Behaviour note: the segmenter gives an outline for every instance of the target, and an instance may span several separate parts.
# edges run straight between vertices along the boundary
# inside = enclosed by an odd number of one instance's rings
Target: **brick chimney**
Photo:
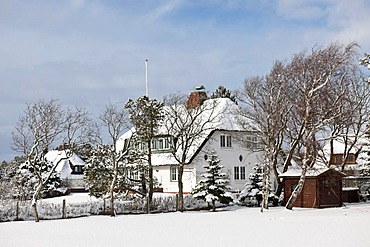
[[[204,101],[207,100],[207,96],[206,92],[202,91],[194,91],[196,92],[191,92],[188,99],[187,106],[188,109],[193,109],[203,104]]]

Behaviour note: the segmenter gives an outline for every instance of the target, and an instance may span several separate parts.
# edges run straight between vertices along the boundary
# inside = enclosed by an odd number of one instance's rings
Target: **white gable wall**
[[[241,191],[244,187],[245,183],[248,181],[249,175],[253,170],[253,168],[259,161],[262,156],[262,152],[252,152],[245,149],[236,141],[240,135],[247,135],[247,132],[225,131],[215,130],[202,148],[197,154],[190,164],[185,167],[183,179],[184,188],[184,192],[189,193],[201,179],[201,174],[205,172],[203,166],[207,164],[205,157],[206,153],[209,156],[212,152],[216,152],[217,156],[221,160],[220,164],[224,166],[222,171],[228,173],[230,180],[230,185],[234,191]],[[170,165],[154,166],[154,175],[158,180],[164,192],[171,192],[175,193],[178,192],[178,186],[177,181],[171,181],[171,176]],[[231,136],[231,147],[220,147],[220,135]],[[239,179],[235,179],[234,167],[239,167],[239,171],[241,167],[245,167],[245,175],[243,179],[239,173]],[[240,161],[240,155],[242,159]]]
[[[201,178],[201,174],[205,172],[203,166],[207,164],[204,156],[206,153],[209,155],[214,151],[220,160],[220,164],[225,167],[221,170],[228,174],[230,181],[230,185],[234,191],[241,191],[244,187],[246,182],[249,181],[249,175],[253,170],[256,163],[259,163],[262,156],[262,152],[252,152],[247,150],[240,145],[237,140],[242,136],[251,135],[245,132],[231,131],[224,131],[216,130],[204,146],[199,154],[197,158],[194,162],[197,168],[196,174],[197,176],[197,183]],[[220,142],[220,135],[231,136],[231,147],[221,147]],[[234,167],[239,167],[239,179],[235,179]],[[242,178],[240,173],[241,167],[245,167],[245,176]]]

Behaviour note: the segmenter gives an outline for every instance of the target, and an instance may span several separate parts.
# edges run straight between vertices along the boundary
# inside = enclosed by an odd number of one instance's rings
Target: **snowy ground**
[[[370,204],[348,204],[347,207],[328,209],[297,209],[289,211],[281,207],[273,208],[263,213],[256,208],[248,208],[235,206],[221,209],[217,212],[193,212],[144,215],[122,215],[114,218],[107,216],[96,216],[74,219],[42,221],[38,223],[30,222],[14,222],[0,223],[0,246],[41,246],[138,246],[169,246],[173,247],[186,246],[192,247],[201,246],[335,246],[370,246]]]
[[[345,207],[326,209],[305,209],[295,208],[292,212],[282,207],[272,208],[261,214],[258,208],[250,208],[234,206],[222,209],[215,213],[203,211],[199,212],[174,213],[145,215],[122,215],[114,218],[107,216],[94,216],[75,219],[42,221],[38,223],[30,222],[14,222],[0,223],[0,246],[4,247],[13,246],[107,246],[169,246],[173,247],[188,246],[194,247],[201,246],[328,246],[370,246],[370,204],[349,204]],[[83,193],[81,193],[46,200],[52,202],[60,202],[64,199],[69,202],[78,202],[96,200]]]

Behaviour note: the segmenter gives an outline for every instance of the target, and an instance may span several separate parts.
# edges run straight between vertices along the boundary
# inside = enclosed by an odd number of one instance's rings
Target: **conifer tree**
[[[143,144],[148,166],[148,179],[149,183],[148,200],[148,206],[147,211],[150,212],[154,190],[154,180],[152,162],[151,158],[152,154],[152,148],[151,144],[158,130],[160,122],[163,118],[163,103],[159,102],[155,99],[150,99],[146,96],[142,96],[135,101],[131,99],[125,104],[125,108],[128,109],[130,116],[130,120],[133,125],[135,130],[133,138],[139,143],[137,144]]]
[[[208,164],[202,167],[206,169],[206,173],[200,175],[205,179],[200,180],[198,184],[194,189],[192,193],[194,197],[205,201],[212,204],[212,210],[215,211],[216,209],[216,200],[223,204],[228,204],[233,201],[232,195],[227,192],[231,189],[229,185],[228,187],[229,180],[226,173],[220,172],[223,166],[219,164],[220,160],[218,159],[217,155],[213,154],[207,159]]]
[[[236,96],[234,95],[232,95],[231,91],[225,88],[224,86],[220,85],[216,90],[211,96],[212,99],[219,98],[228,98],[233,101],[233,102],[237,104]]]
[[[264,172],[263,171],[263,166],[257,163],[255,167],[253,167],[254,173],[250,173],[249,178],[249,182],[247,182],[239,197],[239,201],[249,206],[260,206],[261,200],[262,202],[263,179]]]

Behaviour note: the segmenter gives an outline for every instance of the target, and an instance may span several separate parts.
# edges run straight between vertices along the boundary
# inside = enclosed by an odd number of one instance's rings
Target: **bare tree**
[[[58,162],[54,163],[47,160],[45,156],[51,146],[65,137],[66,135],[67,126],[71,126],[70,120],[67,116],[66,111],[62,109],[62,106],[54,99],[50,100],[40,100],[35,103],[28,103],[23,115],[20,117],[13,133],[13,149],[22,153],[26,158],[26,162],[22,165],[31,172],[33,176],[28,178],[31,182],[35,176],[37,183],[35,189],[33,192],[32,201],[31,203],[34,210],[35,217],[35,221],[39,222],[39,217],[37,209],[37,202],[40,196],[42,189],[47,186],[52,177],[55,176],[55,170],[59,163],[71,156],[71,150],[66,150],[61,153]],[[76,120],[80,123],[74,127],[77,133],[79,128],[81,128],[88,122]],[[86,113],[81,114],[76,114],[76,119],[81,119],[85,117]]]
[[[289,113],[292,106],[286,99],[286,93],[287,81],[284,76],[285,65],[281,62],[276,61],[270,73],[264,77],[252,77],[245,80],[243,89],[239,93],[239,100],[243,103],[240,109],[240,113],[243,126],[247,129],[251,129],[257,133],[261,142],[263,143],[264,154],[263,171],[264,169],[263,183],[261,211],[268,206],[268,196],[271,168],[272,168],[277,180],[281,193],[281,183],[278,178],[278,163],[281,152],[284,139],[284,134],[289,118]],[[248,146],[248,140],[241,141]],[[284,169],[287,169],[288,159],[285,166],[284,164]]]
[[[292,60],[288,67],[288,76],[290,88],[292,91],[290,99],[294,106],[293,114],[298,118],[295,124],[303,133],[301,140],[302,148],[297,152],[301,154],[301,164],[302,172],[298,183],[287,203],[286,208],[291,209],[303,188],[306,176],[306,171],[316,161],[318,150],[317,134],[333,120],[348,113],[347,111],[343,111],[343,105],[340,104],[340,99],[346,93],[343,86],[346,82],[347,68],[353,64],[354,60],[356,44],[350,44],[346,46],[335,44],[331,44],[324,48],[314,48],[310,54],[304,52],[294,55]]]
[[[334,140],[339,142],[343,145],[341,170],[344,171],[346,167],[346,161],[348,160],[348,156],[355,151],[360,137],[364,134],[369,119],[370,99],[370,85],[364,82],[364,77],[356,67],[347,70],[345,78],[341,80],[340,90],[342,90],[342,96],[334,104],[341,105],[343,114],[335,118],[329,123],[322,136],[326,136],[329,141],[329,153],[322,152],[328,156],[319,157],[330,165],[334,162],[332,160],[334,152]]]
[[[164,109],[165,118],[164,125],[166,129],[166,133],[174,138],[174,142],[172,144],[171,152],[178,164],[178,207],[180,211],[184,211],[183,184],[183,176],[185,167],[189,162],[193,155],[194,148],[195,148],[200,144],[200,140],[204,139],[215,126],[214,126],[219,120],[221,112],[217,111],[218,100],[212,100],[207,101],[194,108],[187,108],[187,96],[180,94],[173,94],[165,98],[166,105]]]
[[[344,132],[345,127],[354,131],[356,124],[357,128],[365,122],[358,116],[364,113],[364,96],[358,96],[361,100],[353,98],[353,92],[358,90],[357,95],[364,95],[364,90],[352,86],[358,84],[358,69],[354,64],[357,45],[352,43],[346,46],[334,43],[324,48],[318,47],[313,48],[311,53],[303,52],[294,55],[290,63],[276,62],[271,72],[265,77],[255,77],[246,80],[242,96],[246,106],[244,114],[251,119],[260,135],[265,147],[265,165],[271,164],[278,182],[277,194],[281,193],[282,185],[278,177],[279,173],[286,171],[293,158],[302,166],[302,173],[298,185],[292,194],[286,206],[291,209],[304,184],[307,169],[314,164],[319,154],[320,144],[323,140],[328,140]],[[282,171],[277,169],[278,160],[283,160]],[[329,126],[333,126],[332,133],[328,135]],[[358,132],[351,133],[357,137]]]
[[[129,125],[129,117],[128,112],[121,107],[119,109],[116,105],[108,104],[103,112],[99,117],[102,127],[107,130],[111,143],[111,149],[109,153],[108,151],[111,167],[112,165],[112,176],[109,189],[110,201],[111,212],[111,216],[115,216],[114,203],[114,192],[116,188],[119,170],[119,166],[123,166],[123,159],[127,152],[126,150],[117,150],[117,142],[120,136],[128,129]]]

